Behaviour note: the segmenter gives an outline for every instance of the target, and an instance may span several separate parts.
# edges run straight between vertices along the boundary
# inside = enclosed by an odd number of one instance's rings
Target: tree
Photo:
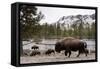
[[[86,32],[86,36],[89,40],[90,39],[91,33],[91,28],[89,27],[91,27],[89,23],[86,23],[85,34]]]
[[[94,39],[95,39],[95,25],[94,21],[91,25],[91,38]]]
[[[71,25],[71,27],[73,30],[73,35],[74,37],[78,36],[78,32],[79,34],[78,29],[77,23],[75,23]]]
[[[82,15],[77,15],[76,17],[79,19],[75,22],[78,24],[78,31],[79,33],[78,34],[80,38],[82,38],[83,32],[84,26],[83,28],[84,23],[83,20]]]
[[[61,36],[61,29],[60,24],[61,23],[57,22],[57,38]]]
[[[39,23],[39,21],[45,16],[41,14],[43,13],[39,12],[37,15],[37,8],[34,6],[21,5],[20,8],[20,29],[21,27],[20,32],[21,36],[20,39],[21,37],[20,44],[20,48],[21,56],[23,54],[22,41],[25,40],[32,38],[33,38],[33,36],[37,35],[39,31],[37,30],[39,30],[38,26],[40,26]]]

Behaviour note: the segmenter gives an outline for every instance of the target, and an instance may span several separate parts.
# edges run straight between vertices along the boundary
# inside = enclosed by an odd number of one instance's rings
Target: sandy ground
[[[42,55],[30,56],[26,56],[20,57],[20,62],[21,64],[30,63],[39,63],[48,62],[52,62],[65,61],[71,61],[84,60],[94,60],[95,58],[95,53],[88,54],[87,58],[84,54],[82,54],[78,57],[76,57],[77,55],[77,53],[72,53],[70,57],[70,58],[66,56],[63,55],[65,54],[53,54],[53,53],[50,55]]]

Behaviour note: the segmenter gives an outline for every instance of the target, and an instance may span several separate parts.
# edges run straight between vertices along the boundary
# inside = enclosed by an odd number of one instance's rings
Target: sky
[[[43,23],[48,22],[49,24],[53,23],[57,21],[63,16],[76,15],[80,14],[83,15],[90,15],[96,12],[94,11],[96,10],[86,9],[82,9],[68,8],[63,8],[49,7],[43,7],[37,6],[38,10],[37,9],[38,13],[40,10],[42,13],[42,15],[43,13],[45,17],[42,21],[41,19],[41,23]]]

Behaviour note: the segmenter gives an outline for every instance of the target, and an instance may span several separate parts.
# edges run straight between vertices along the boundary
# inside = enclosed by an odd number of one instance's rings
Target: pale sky
[[[49,7],[39,7],[38,5],[37,9],[38,7],[38,13],[40,11],[45,15],[45,19],[44,19],[40,22],[45,23],[43,22],[53,23],[57,21],[63,16],[76,15],[80,14],[83,15],[90,15],[96,12],[94,11],[96,10],[86,9],[81,9],[67,8],[63,8]]]

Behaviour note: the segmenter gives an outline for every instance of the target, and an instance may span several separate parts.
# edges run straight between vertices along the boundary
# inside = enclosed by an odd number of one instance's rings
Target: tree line
[[[83,38],[90,39],[94,39],[95,37],[95,24],[94,22],[90,24],[91,23],[84,23],[81,18],[80,15],[76,16],[80,19],[76,21],[74,21],[76,22],[70,25],[68,23],[66,28],[65,24],[67,23],[61,23],[58,21],[55,23],[50,24],[46,23],[43,23],[41,26],[40,21],[45,17],[42,13],[42,12],[37,13],[37,8],[34,6],[29,6],[23,5],[22,7],[21,5],[20,12],[20,16],[21,32],[21,38],[24,39],[39,38],[46,38],[44,39],[49,38],[60,38],[69,36]]]

